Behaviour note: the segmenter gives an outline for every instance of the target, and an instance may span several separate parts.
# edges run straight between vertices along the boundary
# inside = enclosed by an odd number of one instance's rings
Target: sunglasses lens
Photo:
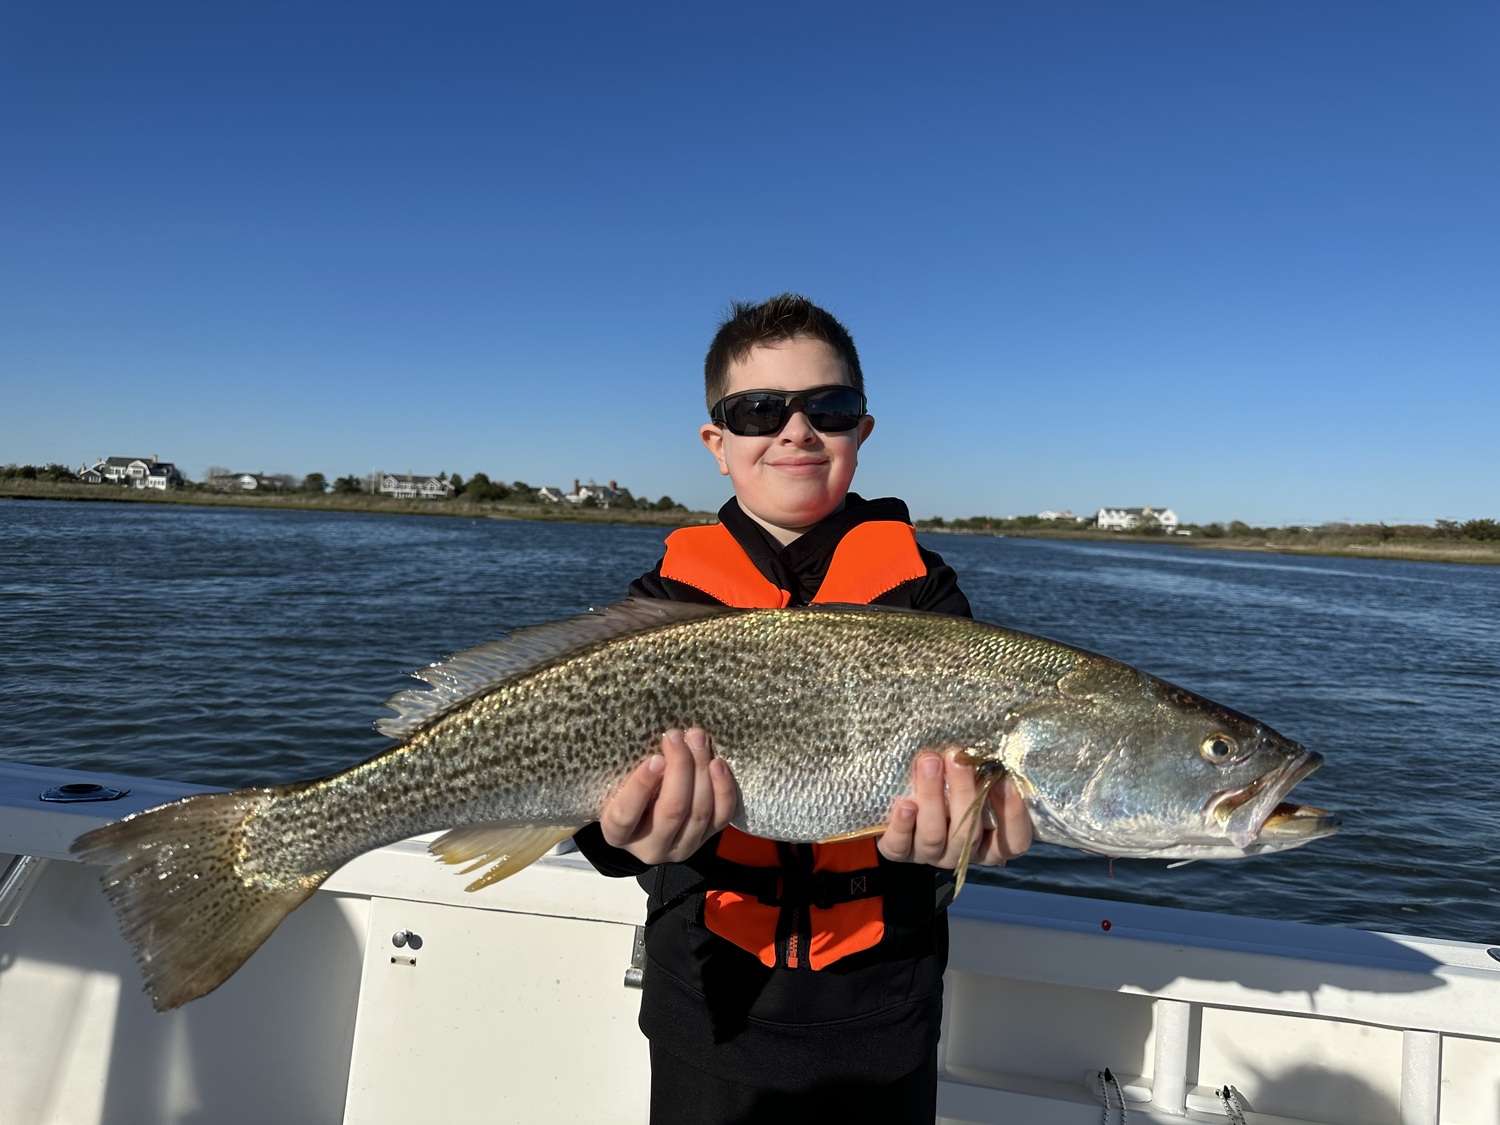
[[[763,436],[779,430],[785,418],[787,402],[785,396],[771,393],[747,393],[726,399],[724,403],[724,420],[731,432],[743,436]]]
[[[860,394],[851,388],[834,388],[810,395],[806,401],[806,410],[810,423],[821,432],[843,432],[855,428],[863,414],[863,404]]]
[[[800,401],[811,425],[821,432],[844,432],[856,427],[864,413],[863,397],[851,387],[836,386],[818,389],[804,395],[769,391],[753,391],[727,396],[715,407],[714,418],[722,421],[732,433],[741,436],[764,436],[777,433],[786,421],[791,400]]]

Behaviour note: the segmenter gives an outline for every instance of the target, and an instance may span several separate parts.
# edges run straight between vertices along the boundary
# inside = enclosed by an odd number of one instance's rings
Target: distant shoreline
[[[460,499],[436,501],[406,500],[368,494],[226,493],[177,490],[162,492],[109,485],[88,485],[12,479],[0,486],[0,499],[168,504],[298,511],[367,513],[648,526],[670,528],[715,523],[717,514],[703,511],[590,508],[496,502],[471,503]],[[1367,558],[1477,565],[1500,565],[1500,543],[1357,539],[1339,542],[1282,543],[1255,536],[1229,536],[1218,538],[1133,534],[1107,531],[1034,528],[1003,530],[919,528],[922,533],[938,535],[986,535],[999,537],[1141,543],[1187,548],[1328,557]]]
[[[1232,536],[1209,538],[1200,536],[1138,535],[1123,532],[1034,528],[989,531],[983,530],[924,527],[917,530],[928,534],[973,535],[1016,538],[1075,540],[1117,543],[1123,542],[1208,550],[1235,551],[1303,556],[1364,558],[1477,565],[1500,565],[1500,543],[1454,542],[1435,543],[1429,540],[1392,539],[1383,542],[1371,539],[1299,544],[1276,542],[1260,536]]]
[[[675,527],[717,522],[716,514],[682,509],[656,510],[487,502],[474,503],[459,499],[437,500],[402,499],[376,494],[219,492],[177,489],[162,491],[103,484],[97,485],[9,479],[0,485],[0,499],[55,500],[245,508],[267,510],[368,513],[563,522]]]

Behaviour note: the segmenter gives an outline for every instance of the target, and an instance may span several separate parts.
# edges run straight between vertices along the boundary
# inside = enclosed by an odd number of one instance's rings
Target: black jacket
[[[648,866],[625,851],[609,846],[596,823],[576,834],[580,850],[607,876],[636,876],[649,895],[646,958],[640,1025],[653,1044],[680,1056],[693,1066],[748,1085],[789,1090],[835,1081],[890,1082],[927,1061],[940,1033],[942,978],[947,959],[947,919],[941,907],[951,898],[952,874],[922,865],[881,863],[886,873],[887,907],[909,918],[906,936],[840,960],[822,970],[770,968],[702,925],[704,883],[692,863]],[[719,512],[721,522],[766,577],[792,593],[791,605],[805,605],[816,595],[838,542],[854,525],[873,520],[910,521],[905,503],[893,498],[866,501],[851,492],[844,508],[784,548],[730,500]],[[928,571],[879,597],[877,604],[970,616],[970,608],[951,571],[934,552],[920,550]],[[631,585],[630,594],[701,603],[715,600],[701,590],[662,576],[659,565]],[[716,836],[698,854],[712,855]]]

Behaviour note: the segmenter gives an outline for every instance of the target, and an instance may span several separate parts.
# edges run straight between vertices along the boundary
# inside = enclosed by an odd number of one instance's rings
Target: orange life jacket
[[[886,933],[882,872],[874,839],[795,846],[753,836],[730,826],[720,835],[713,885],[736,888],[707,891],[703,920],[711,931],[758,957],[768,967],[823,969],[838,959],[877,945]],[[668,537],[660,574],[704,591],[725,604],[745,608],[780,608],[789,605],[791,594],[764,576],[723,524],[680,529]],[[927,574],[910,525],[895,521],[871,521],[853,527],[839,542],[813,603],[869,603],[902,583]]]

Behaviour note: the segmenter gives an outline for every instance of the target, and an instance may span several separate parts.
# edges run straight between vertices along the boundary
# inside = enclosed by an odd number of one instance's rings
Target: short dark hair
[[[847,329],[831,314],[800,294],[784,293],[757,304],[733,302],[728,316],[721,324],[705,357],[705,391],[709,409],[727,393],[731,364],[743,360],[755,346],[771,346],[798,338],[818,339],[829,345],[841,359],[851,386],[864,394],[863,376],[855,344]]]

